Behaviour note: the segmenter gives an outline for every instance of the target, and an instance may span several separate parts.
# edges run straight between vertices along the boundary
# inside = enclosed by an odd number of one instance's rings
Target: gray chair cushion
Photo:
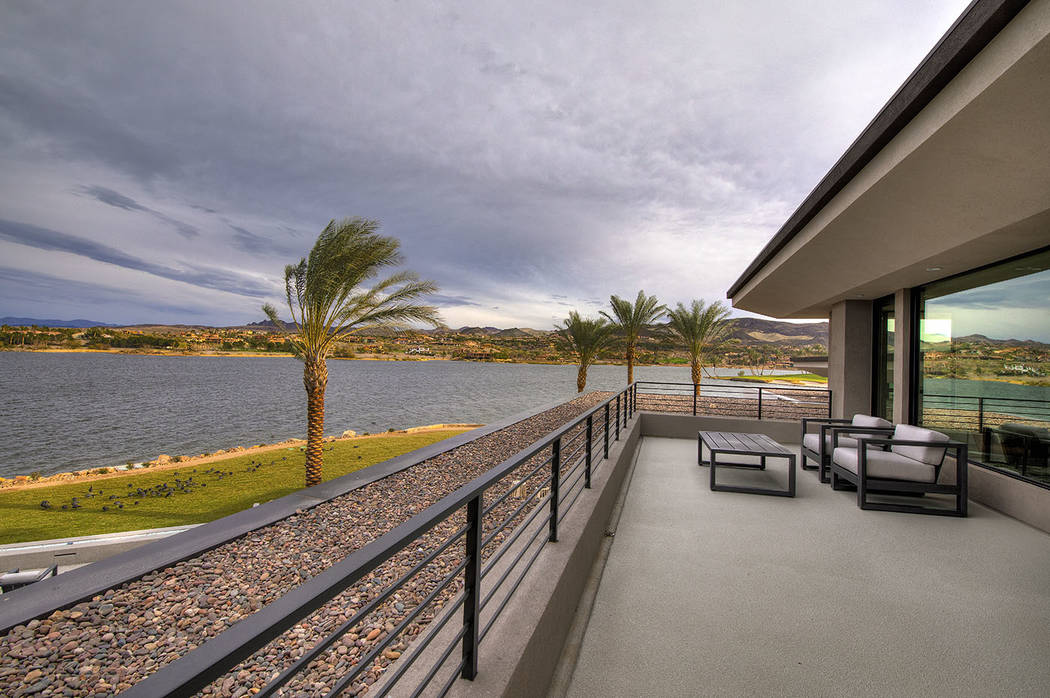
[[[819,442],[819,433],[806,433],[803,438],[803,445],[810,450],[816,452],[820,453]],[[857,440],[842,433],[839,437],[839,446],[855,448],[857,444]],[[832,437],[830,433],[826,436],[826,453],[830,453],[832,449]]]
[[[869,428],[893,428],[892,423],[882,418],[861,414],[855,414],[851,422],[855,426]],[[877,435],[859,433],[850,435],[854,437],[873,437]]]
[[[1050,442],[1050,429],[1040,427],[1033,425],[1018,423],[1003,423],[999,428],[1001,431],[1026,436],[1033,437],[1042,441],[1046,441]]]
[[[935,483],[936,471],[935,466],[892,452],[886,452],[870,447],[867,451],[867,474],[869,478],[900,480],[928,483]],[[857,448],[836,448],[833,454],[833,462],[850,472],[859,473],[859,452]]]
[[[942,447],[904,446],[892,446],[891,451],[896,454],[916,460],[931,465],[940,465],[943,460],[946,449]],[[894,439],[914,441],[927,441],[933,443],[950,441],[949,437],[942,433],[919,427],[904,424],[896,425],[893,436]]]

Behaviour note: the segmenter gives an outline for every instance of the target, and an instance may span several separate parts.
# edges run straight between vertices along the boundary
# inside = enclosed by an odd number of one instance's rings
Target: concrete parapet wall
[[[971,464],[968,471],[968,492],[970,500],[983,504],[1050,534],[1050,490],[1023,481],[989,469]]]
[[[727,431],[765,434],[782,443],[796,443],[800,442],[801,422],[793,420],[758,420],[750,418],[727,417],[647,412],[640,412],[642,435],[659,437],[697,439],[697,431]]]

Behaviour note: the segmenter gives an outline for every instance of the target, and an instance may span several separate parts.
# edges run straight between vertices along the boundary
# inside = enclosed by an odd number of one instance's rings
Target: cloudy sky
[[[613,293],[633,296],[640,287],[668,302],[718,299],[967,5],[966,0],[911,0],[779,2],[340,2],[49,2],[0,4],[0,315],[119,322],[235,324],[262,319],[261,304],[280,301],[282,267],[304,255],[329,219],[355,215],[381,220],[383,232],[401,239],[407,267],[439,283],[441,310],[448,324],[549,327],[572,308],[591,313]]]

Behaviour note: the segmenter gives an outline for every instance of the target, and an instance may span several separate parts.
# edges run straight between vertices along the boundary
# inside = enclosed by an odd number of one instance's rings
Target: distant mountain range
[[[1029,339],[1021,340],[1012,338],[1006,339],[1000,339],[990,338],[981,334],[972,334],[969,335],[955,337],[953,341],[942,335],[929,335],[925,337],[923,343],[928,345],[945,344],[951,342],[1003,347],[1045,347],[1049,344]]]
[[[737,318],[729,320],[730,336],[746,344],[775,344],[791,346],[803,346],[813,344],[828,345],[828,327],[826,322],[807,323],[803,324],[755,318]],[[66,321],[62,320],[10,317],[0,318],[0,323],[12,326],[42,326],[68,328],[107,327],[130,327],[149,332],[162,332],[166,330],[215,329],[208,326],[196,325],[167,325],[151,324],[121,325],[78,319]],[[435,335],[450,333],[481,336],[499,339],[510,339],[546,336],[554,330],[514,327],[508,328],[465,326],[457,329],[443,328],[419,331],[424,334]],[[226,328],[235,329],[273,331],[276,327],[267,319]],[[393,335],[392,331],[378,331],[369,333],[373,336]]]
[[[736,318],[728,321],[731,327],[729,337],[739,339],[743,344],[765,343],[794,346],[817,344],[827,347],[829,336],[827,322],[805,323],[794,323],[783,321],[754,318]]]
[[[745,345],[775,344],[783,346],[798,347],[815,344],[828,347],[828,322],[799,323],[759,318],[734,318],[727,321],[730,326],[729,338],[738,340]],[[29,327],[34,326],[60,328],[83,328],[96,327],[133,328],[147,332],[162,333],[180,330],[199,330],[230,329],[276,331],[275,327],[268,319],[222,328],[203,325],[175,325],[147,324],[125,325],[82,319],[62,320],[7,316],[0,318],[1,325]],[[457,328],[443,328],[420,330],[421,334],[438,335],[451,333],[501,339],[509,339],[547,336],[553,331],[524,327],[501,328],[490,326],[464,326]],[[1029,339],[996,339],[979,334],[954,337],[954,342],[1003,347],[1045,347],[1049,344]],[[933,346],[950,342],[947,337],[932,335],[924,341],[924,345]],[[390,336],[397,333],[391,331],[373,331],[369,336]],[[289,329],[295,325],[289,322]]]
[[[119,325],[88,320],[80,319],[68,320],[42,319],[9,316],[0,318],[0,325],[6,325],[16,327],[27,327],[35,325],[43,327],[64,328],[112,327],[118,327]]]

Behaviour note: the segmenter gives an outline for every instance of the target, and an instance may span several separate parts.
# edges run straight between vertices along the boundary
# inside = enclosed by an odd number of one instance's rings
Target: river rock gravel
[[[226,629],[399,524],[604,399],[608,394],[590,393],[334,499],[236,539],[192,559],[152,573],[69,608],[16,627],[0,639],[0,696],[100,696],[118,693]],[[254,694],[286,666],[429,553],[463,524],[463,512],[458,512],[203,691],[207,695],[237,696]],[[454,544],[318,658],[284,690],[284,695],[313,695],[326,692],[358,660],[387,639],[392,631],[462,560],[462,544]],[[363,693],[400,657],[461,587],[461,574],[402,632],[390,641],[347,691],[350,696]],[[547,456],[540,454],[490,490],[486,503],[513,488],[515,493],[485,517],[486,530],[491,530],[526,499],[540,500],[544,468],[528,482],[515,481]],[[527,508],[484,549],[488,558],[531,508]]]

